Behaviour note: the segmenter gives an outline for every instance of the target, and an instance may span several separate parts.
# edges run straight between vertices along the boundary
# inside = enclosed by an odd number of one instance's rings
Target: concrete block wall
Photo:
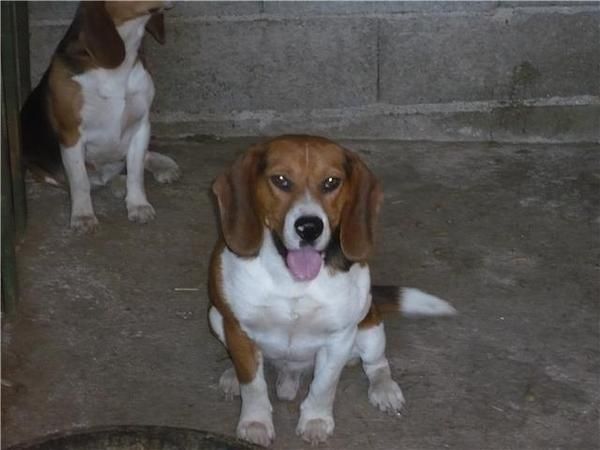
[[[180,2],[167,15],[167,45],[160,46],[148,38],[145,44],[157,91],[152,117],[154,134],[174,136],[213,135],[268,135],[293,132],[319,133],[333,137],[450,141],[461,140],[484,140],[530,142],[599,141],[600,121],[600,2],[251,2]],[[30,2],[32,81],[37,81],[72,17],[76,4],[56,2]]]

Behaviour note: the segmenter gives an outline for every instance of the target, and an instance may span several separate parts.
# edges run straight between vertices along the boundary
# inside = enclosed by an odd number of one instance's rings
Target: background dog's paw
[[[315,418],[305,421],[301,418],[297,428],[296,432],[304,441],[308,442],[312,445],[317,445],[324,442],[332,435],[334,428],[334,421],[332,417]]]
[[[151,171],[156,181],[162,184],[174,182],[182,175],[179,167],[173,159],[165,155],[155,152],[148,152],[146,159],[145,167]]]
[[[401,412],[404,406],[405,400],[401,390],[397,383],[391,379],[387,379],[372,384],[369,388],[368,395],[370,403],[382,411],[391,414],[395,414]]]
[[[238,380],[233,367],[230,367],[224,371],[219,380],[219,386],[223,392],[226,400],[232,400],[236,396],[240,396],[240,388]]]
[[[146,223],[152,221],[155,217],[155,211],[153,207],[148,203],[144,204],[136,205],[128,205],[128,217],[130,221],[140,223]]]
[[[265,422],[261,421],[246,421],[238,423],[237,432],[237,436],[242,439],[268,448],[275,436],[273,424],[269,421]]]
[[[91,214],[92,215],[76,215],[71,217],[70,227],[78,233],[90,233],[96,231],[99,225],[99,223],[95,215]]]
[[[165,184],[172,183],[180,178],[181,174],[179,167],[174,163],[173,167],[166,168],[153,172],[153,176],[158,183]]]

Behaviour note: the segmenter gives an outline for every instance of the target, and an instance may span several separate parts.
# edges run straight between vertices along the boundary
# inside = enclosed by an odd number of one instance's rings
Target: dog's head
[[[172,7],[172,2],[161,1],[85,1],[80,4],[78,14],[81,21],[81,40],[86,50],[100,67],[111,68],[119,66],[125,58],[125,46],[117,30],[119,26],[129,21],[147,16],[146,29],[160,44],[165,44],[165,32],[163,11]]]
[[[345,259],[350,262],[365,262],[372,250],[374,228],[382,198],[382,191],[376,178],[356,154],[324,138],[305,136],[283,136],[251,148],[236,160],[230,170],[218,177],[212,187],[217,199],[223,236],[228,247],[236,254],[247,257],[256,255],[261,247],[265,229],[270,230],[277,247],[292,275],[299,280],[310,280],[317,276],[328,253],[334,247],[340,249]]]

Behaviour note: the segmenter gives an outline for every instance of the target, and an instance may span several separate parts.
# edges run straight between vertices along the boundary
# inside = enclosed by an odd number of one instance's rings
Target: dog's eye
[[[286,192],[287,192],[291,191],[292,187],[292,183],[289,179],[282,175],[274,175],[270,177],[271,182],[278,188]]]
[[[338,188],[341,182],[340,178],[334,177],[328,177],[323,181],[322,186],[322,191],[326,193],[331,192]]]

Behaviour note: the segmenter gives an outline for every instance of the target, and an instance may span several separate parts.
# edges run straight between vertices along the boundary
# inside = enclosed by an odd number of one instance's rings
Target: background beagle
[[[68,31],[57,47],[48,69],[37,87],[32,91],[21,112],[24,157],[28,166],[36,178],[56,185],[64,183],[63,166],[69,183],[71,198],[71,227],[80,231],[94,230],[98,223],[91,203],[90,186],[104,185],[120,174],[126,167],[126,203],[129,220],[144,223],[153,219],[155,212],[146,197],[144,186],[144,167],[150,170],[158,182],[167,183],[179,178],[179,168],[172,159],[154,152],[147,152],[150,135],[149,111],[154,95],[153,81],[145,67],[139,51],[145,29],[160,43],[164,43],[163,9],[170,7],[170,2],[116,2],[82,2]]]
[[[302,374],[314,368],[309,393],[302,403],[297,432],[303,439],[314,444],[325,441],[334,429],[333,406],[336,387],[343,367],[353,358],[360,358],[369,382],[368,396],[371,403],[383,411],[394,413],[402,409],[404,400],[401,390],[392,377],[385,351],[385,335],[377,304],[409,314],[451,315],[456,311],[445,301],[413,289],[400,292],[396,287],[371,287],[368,259],[373,246],[374,228],[382,198],[379,182],[357,155],[324,138],[304,136],[283,136],[252,148],[236,160],[230,170],[218,177],[212,187],[218,203],[222,235],[216,245],[210,262],[209,291],[212,305],[209,310],[210,327],[229,351],[234,366],[221,375],[220,384],[227,397],[241,394],[242,404],[237,431],[238,437],[267,446],[274,437],[271,406],[263,371],[264,361],[270,361],[278,371],[276,390],[279,399],[290,400],[295,398]]]

